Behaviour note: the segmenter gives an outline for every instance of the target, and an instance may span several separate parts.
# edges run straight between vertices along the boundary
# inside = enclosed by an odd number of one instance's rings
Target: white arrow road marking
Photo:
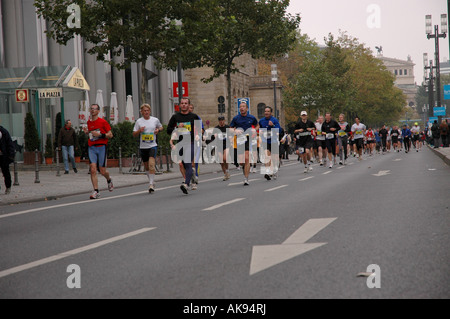
[[[263,245],[253,246],[250,268],[250,275],[254,274],[283,262],[297,256],[326,244],[327,243],[304,243],[338,218],[322,218],[320,219],[310,219],[297,230],[280,245]]]
[[[269,192],[279,189],[289,186],[287,185],[283,185],[269,189],[265,190],[265,192]]]
[[[225,202],[224,202],[220,204],[215,205],[208,208],[203,209],[203,211],[208,211],[216,209],[221,207],[227,205],[240,201],[246,199],[244,198],[236,198],[236,199]]]
[[[128,238],[155,229],[155,227],[151,228],[144,228],[105,240],[92,244],[75,249],[45,258],[32,262],[23,265],[0,271],[0,278],[25,270],[29,269],[64,258],[103,246],[110,243]]]
[[[390,174],[390,170],[383,170],[381,171],[380,171],[376,174],[371,174],[374,176],[378,176],[376,177],[388,175]]]

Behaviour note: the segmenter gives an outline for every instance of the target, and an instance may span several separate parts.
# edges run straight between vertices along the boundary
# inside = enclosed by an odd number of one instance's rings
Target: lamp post
[[[428,61],[428,55],[429,54],[425,53],[423,54],[423,58],[425,73],[425,77],[424,75],[425,82],[428,81],[428,85],[426,87],[426,92],[428,92],[429,102],[428,113],[428,117],[429,117],[433,116],[434,94],[435,89],[433,81],[435,80],[433,69],[436,69],[435,65],[433,68],[433,60]],[[431,70],[428,77],[426,76],[427,70]]]
[[[277,112],[276,95],[276,82],[278,79],[277,69],[277,65],[276,64],[272,64],[271,67],[271,74],[273,83],[274,93],[274,114],[277,119],[278,119]]]
[[[432,32],[432,15],[426,15],[426,33],[428,39],[435,38],[435,57],[436,79],[437,101],[437,106],[440,107],[442,103],[441,100],[440,73],[439,49],[439,38],[446,38],[447,28],[447,14],[441,14],[441,29],[442,33],[439,33],[439,26],[437,25],[434,26],[434,35]],[[430,109],[432,109],[434,105],[430,104]],[[441,121],[441,115],[438,120]]]
[[[179,107],[181,104],[181,100],[183,96],[182,77],[182,62],[181,58],[178,58],[177,74],[178,82],[178,93],[179,99],[178,103]],[[180,20],[176,20],[175,24],[180,31],[182,26],[182,21]],[[181,50],[181,46],[176,49]]]

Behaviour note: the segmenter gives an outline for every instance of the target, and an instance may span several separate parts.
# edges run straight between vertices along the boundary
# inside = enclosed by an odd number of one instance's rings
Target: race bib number
[[[100,132],[100,129],[95,129],[97,130],[94,130],[90,132],[89,133],[89,139],[92,141],[96,141],[101,138],[99,137],[101,136],[96,137],[91,133],[94,132]]]
[[[218,136],[218,139],[223,140],[225,140],[227,138],[227,134],[225,133],[220,133],[216,136]]]
[[[298,149],[300,154],[303,154],[305,151],[303,147],[299,147]]]
[[[154,133],[152,132],[150,133],[142,133],[141,136],[141,141],[144,143],[152,143],[154,140]]]
[[[392,135],[393,137],[397,137],[399,135],[397,133],[393,133]]]
[[[358,130],[356,131],[355,132],[356,135],[361,135],[362,133],[362,131],[360,130]]]
[[[255,139],[252,140],[252,145],[257,145],[257,140]]]
[[[263,137],[266,139],[272,138],[271,137],[271,131],[266,131],[263,133]]]
[[[191,124],[190,122],[186,122],[184,123],[180,123],[177,125],[183,124],[183,127],[180,127],[179,130],[182,131],[186,131],[191,132],[192,128],[191,129]]]
[[[341,130],[338,132],[338,134],[341,138],[342,137],[346,136],[347,134],[345,131]]]
[[[333,139],[335,137],[333,133],[327,133],[326,136],[327,139]]]
[[[239,136],[237,138],[237,143],[238,145],[242,145],[245,144],[246,140],[247,142],[247,136],[243,135]]]
[[[317,135],[320,136],[322,135],[322,131],[318,130],[317,131]]]

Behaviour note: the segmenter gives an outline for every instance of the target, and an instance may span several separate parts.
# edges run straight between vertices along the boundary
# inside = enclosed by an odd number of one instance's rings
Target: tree
[[[180,56],[184,52],[189,52],[192,47],[197,45],[194,40],[202,41],[198,39],[191,39],[187,41],[183,34],[183,30],[176,25],[176,21],[183,12],[191,14],[193,10],[189,10],[189,1],[165,0],[115,0],[101,1],[79,0],[35,0],[35,6],[39,15],[44,17],[51,25],[46,34],[58,43],[64,45],[76,35],[80,35],[84,39],[90,43],[87,52],[96,56],[97,60],[103,61],[119,69],[127,68],[132,63],[141,63],[142,78],[145,82],[145,63],[150,56],[156,58],[161,66],[176,69],[178,58],[183,58],[183,63],[186,68],[198,65],[199,56],[192,60],[190,55]],[[80,29],[66,24],[70,14],[66,9],[73,4],[79,5],[81,18]],[[145,102],[145,85],[141,85],[141,96]],[[181,46],[186,50],[176,50]]]
[[[25,151],[32,152],[36,150],[40,150],[40,140],[33,115],[29,112],[26,115],[24,124],[25,128],[24,138],[25,144]]]
[[[231,75],[239,70],[240,66],[234,64],[235,59],[245,54],[249,54],[254,58],[273,58],[287,53],[296,40],[296,31],[300,22],[300,17],[285,14],[290,1],[262,0],[258,1],[250,0],[208,0],[208,10],[204,10],[205,14],[199,16],[199,21],[186,21],[189,39],[199,35],[203,39],[202,55],[202,64],[212,68],[213,74],[203,81],[209,82],[223,74],[226,74],[228,99],[227,117],[231,120]],[[194,7],[197,2],[193,2]]]

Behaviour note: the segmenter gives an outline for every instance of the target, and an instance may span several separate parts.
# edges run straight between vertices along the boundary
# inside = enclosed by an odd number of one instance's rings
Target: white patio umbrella
[[[111,94],[110,111],[110,122],[115,125],[116,123],[117,125],[119,121],[118,112],[117,92],[112,92]]]
[[[90,112],[89,111],[90,104],[89,99],[89,95],[88,91],[85,91],[85,100],[80,101],[79,112],[79,120],[80,126],[85,125],[89,119]]]
[[[125,114],[125,120],[128,121],[133,122],[135,121],[133,107],[132,96],[130,95],[128,95],[127,98]]]
[[[96,101],[96,105],[97,103],[100,109],[99,118],[104,118],[104,114],[103,107],[104,109],[103,94],[101,89],[97,90]]]

